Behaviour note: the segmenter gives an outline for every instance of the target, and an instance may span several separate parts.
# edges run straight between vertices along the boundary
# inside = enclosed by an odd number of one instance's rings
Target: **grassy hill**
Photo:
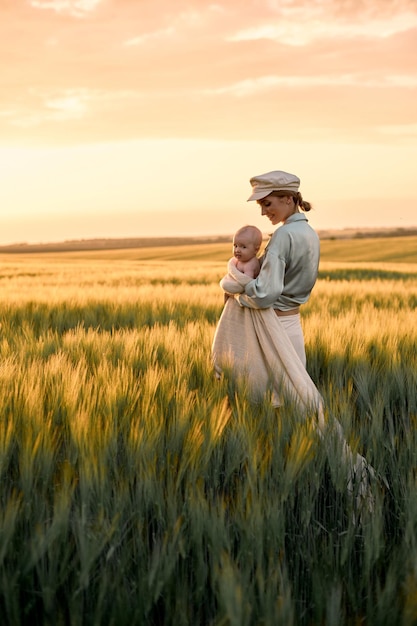
[[[398,237],[376,238],[341,240],[325,240],[321,242],[321,260],[326,261],[351,262],[374,262],[397,263],[417,263],[417,236],[411,236],[409,237]]]

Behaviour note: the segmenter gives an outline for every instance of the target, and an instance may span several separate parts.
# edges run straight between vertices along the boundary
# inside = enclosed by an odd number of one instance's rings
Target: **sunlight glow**
[[[215,235],[233,232],[243,221],[269,232],[270,224],[252,203],[247,203],[250,176],[278,168],[297,174],[302,180],[300,191],[314,206],[308,218],[314,227],[323,229],[412,226],[416,224],[417,189],[415,184],[417,72],[414,56],[417,13],[416,0],[265,0],[261,2],[198,0],[9,0],[0,2],[0,57],[5,59],[0,87],[0,243],[102,237]]]

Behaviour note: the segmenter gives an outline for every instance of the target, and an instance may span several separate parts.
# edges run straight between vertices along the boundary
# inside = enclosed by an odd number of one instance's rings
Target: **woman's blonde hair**
[[[312,206],[310,202],[303,200],[302,196],[300,192],[277,191],[273,191],[270,195],[278,197],[293,197],[296,206],[299,206],[301,210],[307,212],[311,210]]]

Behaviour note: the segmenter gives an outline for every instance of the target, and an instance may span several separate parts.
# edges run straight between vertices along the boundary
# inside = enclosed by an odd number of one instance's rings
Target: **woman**
[[[243,295],[236,296],[239,304],[251,308],[265,308],[272,307],[286,331],[302,363],[306,365],[304,341],[299,312],[300,306],[308,300],[318,275],[320,245],[318,236],[308,223],[304,213],[311,210],[311,204],[304,201],[299,190],[300,181],[297,176],[281,171],[273,171],[251,178],[252,194],[247,201],[257,201],[261,208],[262,215],[266,216],[273,225],[282,224],[272,236],[263,256],[261,270],[256,280],[247,284]]]
[[[311,205],[303,200],[299,190],[300,179],[296,176],[282,171],[273,171],[251,178],[252,193],[248,201],[257,200],[262,212],[274,225],[282,224],[273,234],[261,259],[261,268],[257,277],[253,279],[238,271],[235,265],[229,262],[228,273],[220,283],[228,298],[217,327],[212,347],[213,361],[218,375],[227,367],[237,377],[244,375],[247,380],[250,393],[255,397],[264,397],[267,391],[271,389],[273,403],[278,407],[283,386],[303,405],[312,404],[316,407],[322,403],[317,390],[307,373],[304,340],[299,313],[300,305],[306,302],[317,279],[320,249],[318,236],[309,225],[303,212],[311,209]]]
[[[282,224],[273,234],[263,256],[260,272],[254,279],[238,271],[236,264],[229,261],[228,273],[221,281],[222,289],[231,297],[227,299],[214,336],[212,353],[215,370],[219,376],[227,369],[235,378],[244,382],[244,386],[255,401],[263,401],[269,392],[273,406],[279,406],[289,397],[306,416],[314,416],[318,433],[323,436],[329,425],[324,415],[322,398],[306,370],[304,341],[298,308],[308,300],[317,278],[319,259],[319,237],[309,225],[303,212],[311,210],[311,205],[303,200],[299,190],[300,179],[296,176],[282,171],[274,171],[251,178],[252,194],[247,201],[257,201],[263,213],[273,225]],[[369,477],[374,475],[374,471],[360,454],[353,454],[344,437],[341,425],[332,419],[332,428],[341,447],[341,455],[347,465],[347,488],[350,493],[356,492],[359,502],[365,499],[368,509],[372,511],[373,499],[369,486]]]

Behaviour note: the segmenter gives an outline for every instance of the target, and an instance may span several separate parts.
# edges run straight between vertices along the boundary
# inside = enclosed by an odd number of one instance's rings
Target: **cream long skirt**
[[[300,314],[278,317],[278,319],[285,330],[296,352],[305,368],[306,366],[306,361],[305,346]]]

